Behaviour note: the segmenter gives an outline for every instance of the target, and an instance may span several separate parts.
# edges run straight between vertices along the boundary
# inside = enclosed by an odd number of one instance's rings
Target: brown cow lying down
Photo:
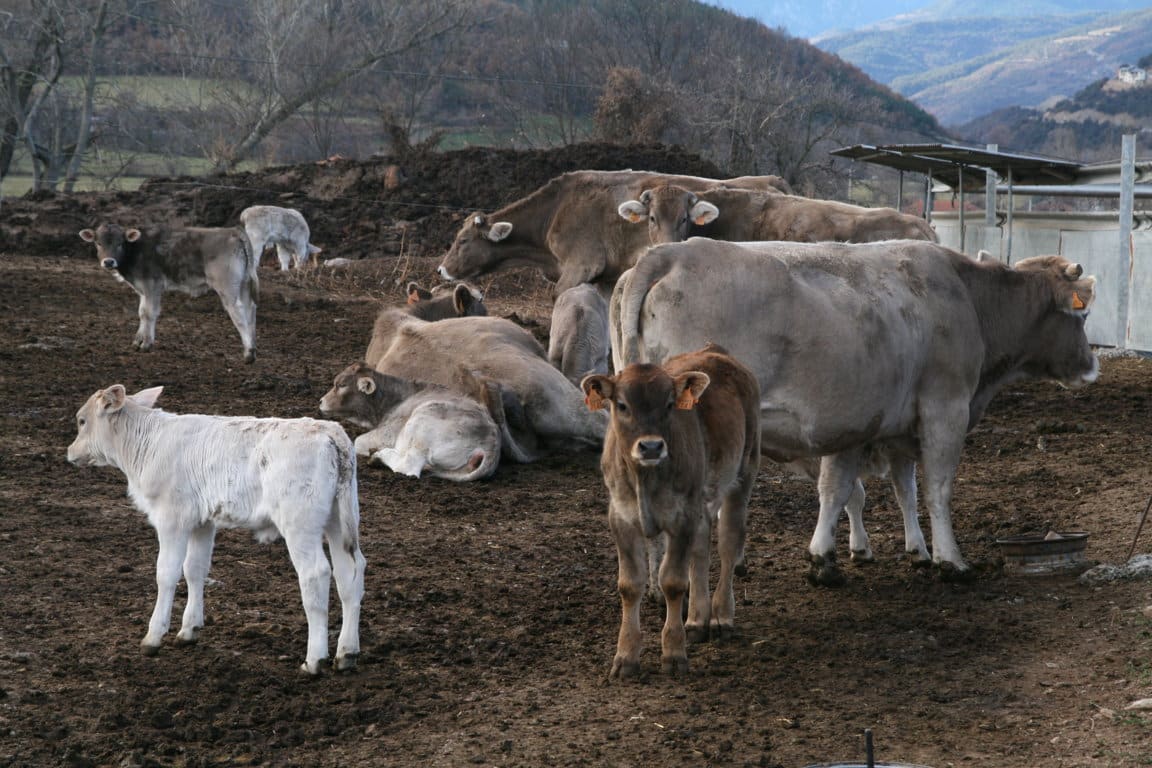
[[[938,240],[935,232],[924,219],[889,208],[869,208],[841,202],[759,191],[721,187],[701,191],[688,189],[678,185],[662,185],[645,191],[639,198],[619,205],[619,216],[635,224],[647,222],[650,244],[682,241],[693,235],[728,241],[865,242],[899,239]]]
[[[460,389],[470,387],[476,392],[473,398],[439,385],[402,379],[377,372],[362,362],[351,365],[335,377],[332,388],[323,396],[319,408],[326,416],[344,419],[370,430],[356,438],[355,445],[356,454],[384,464],[395,472],[418,478],[424,473],[456,481],[468,481],[486,478],[495,472],[500,459],[503,416],[498,390],[489,395],[492,384],[462,370]]]
[[[429,291],[413,280],[406,286],[407,308],[409,314],[425,320],[434,321],[454,317],[477,316],[487,316],[487,309],[483,302],[483,292],[478,288],[466,282],[438,285]]]
[[[658,576],[667,607],[662,640],[662,669],[672,674],[688,671],[686,641],[707,639],[710,627],[720,636],[732,630],[734,622],[733,574],[743,558],[747,507],[757,472],[760,452],[759,391],[754,374],[719,347],[711,344],[700,350],[671,358],[662,365],[634,364],[614,376],[592,375],[581,382],[589,409],[610,408],[610,421],[600,463],[609,495],[609,523],[617,546],[622,618],[611,676],[624,678],[638,675],[641,644],[639,613],[646,577],[645,545],[663,536],[667,543]],[[721,564],[717,591],[709,602],[709,562],[712,521],[718,520],[718,546]],[[690,586],[687,624],[682,617],[682,601]]]
[[[584,408],[580,389],[549,363],[542,345],[526,330],[506,319],[490,317],[458,317],[428,323],[400,309],[384,310],[377,319],[365,361],[380,372],[406,379],[426,381],[451,388],[457,387],[460,367],[496,382],[500,390],[506,426],[503,452],[516,461],[531,461],[550,451],[600,446],[606,421],[601,414],[590,413]]]

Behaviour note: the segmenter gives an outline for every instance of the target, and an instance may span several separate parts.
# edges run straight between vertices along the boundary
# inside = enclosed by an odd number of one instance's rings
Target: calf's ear
[[[127,242],[135,242],[140,239],[141,235],[141,231],[137,228],[130,228],[125,230],[124,237]]]
[[[126,391],[123,385],[115,384],[101,391],[98,399],[101,409],[104,413],[114,413],[120,410],[124,405],[126,398]]]
[[[602,374],[592,374],[584,378],[581,382],[581,388],[585,394],[585,403],[589,410],[595,411],[604,409],[610,400],[614,391],[614,383],[611,378]]]
[[[374,379],[370,376],[359,377],[357,381],[357,387],[360,392],[366,395],[372,395],[376,390],[376,384]]]
[[[89,228],[85,228],[78,233],[80,238],[86,242],[90,243],[95,241],[96,237],[94,230]]]
[[[698,201],[690,210],[689,215],[694,225],[703,226],[717,219],[720,212],[716,206],[706,201]]]
[[[130,396],[130,399],[137,404],[149,408],[154,407],[155,403],[159,397],[163,390],[163,386],[158,386],[142,390]]]
[[[406,285],[407,299],[407,303],[410,305],[418,303],[423,300],[428,300],[432,298],[431,292],[423,288],[416,281],[411,281]]]
[[[695,406],[703,392],[710,383],[710,378],[704,372],[690,371],[679,375],[674,380],[677,393],[676,407],[685,410],[690,410]]]
[[[511,233],[513,229],[513,224],[509,222],[497,222],[492,225],[486,237],[493,242],[499,242],[507,238]]]

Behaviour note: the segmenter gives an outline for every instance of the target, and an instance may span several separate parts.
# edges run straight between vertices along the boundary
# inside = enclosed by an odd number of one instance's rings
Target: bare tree
[[[0,39],[0,116],[2,123],[0,138],[0,179],[8,176],[17,145],[26,142],[35,158],[35,140],[28,138],[26,131],[48,92],[54,87],[62,72],[63,21],[53,3],[41,3],[33,1],[22,4],[13,10],[0,13],[0,27],[6,35]]]

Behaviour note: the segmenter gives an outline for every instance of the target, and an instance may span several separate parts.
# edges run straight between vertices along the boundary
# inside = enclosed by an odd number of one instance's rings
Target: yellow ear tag
[[[605,406],[604,399],[598,391],[594,390],[590,390],[586,393],[585,402],[588,409],[593,411],[602,410]]]
[[[1082,310],[1086,308],[1086,305],[1077,292],[1073,292],[1072,301],[1072,308],[1075,310]]]
[[[698,401],[698,400],[693,394],[690,388],[685,388],[676,399],[676,408],[683,410],[689,410],[693,408]]]

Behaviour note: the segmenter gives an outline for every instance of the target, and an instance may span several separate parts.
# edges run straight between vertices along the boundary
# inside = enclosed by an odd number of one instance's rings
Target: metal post
[[[959,249],[962,254],[965,250],[965,213],[964,209],[965,205],[964,194],[963,166],[959,166],[957,170],[959,197],[959,211],[958,218],[960,230],[960,238]]]
[[[1120,194],[1119,201],[1119,271],[1117,305],[1117,346],[1124,349],[1127,345],[1130,301],[1130,285],[1132,277],[1133,259],[1131,234],[1134,208],[1135,160],[1135,134],[1127,134],[1122,137]]]
[[[931,224],[932,191],[933,181],[932,172],[928,171],[926,179],[924,202],[924,219]]]
[[[1012,170],[1009,166],[1007,173],[1007,217],[1006,226],[1007,230],[1005,256],[1005,263],[1011,266],[1012,260],[1013,211],[1014,208],[1013,187],[1013,177]]]
[[[904,171],[900,170],[898,173],[898,187],[897,202],[895,207],[897,210],[902,212],[902,203],[904,188]]]
[[[995,225],[996,195],[997,173],[991,169],[986,169],[985,217],[985,225],[990,228]],[[990,152],[998,152],[998,144],[988,144],[986,149]]]

